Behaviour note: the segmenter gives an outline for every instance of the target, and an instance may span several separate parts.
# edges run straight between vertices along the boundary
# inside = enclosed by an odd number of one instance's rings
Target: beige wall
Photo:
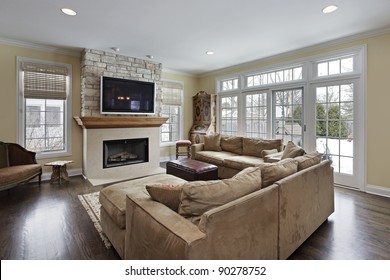
[[[16,57],[24,57],[58,62],[71,64],[73,73],[72,94],[72,116],[80,114],[80,57],[65,55],[20,47],[5,45],[0,44],[0,83],[1,87],[0,94],[0,110],[1,114],[0,121],[0,140],[7,142],[17,142],[17,91],[16,86],[17,82],[16,65]],[[72,155],[68,157],[58,158],[60,160],[72,160],[75,162],[68,166],[68,170],[77,169],[82,169],[82,129],[72,120]],[[42,164],[49,161],[58,160],[54,158],[37,161]],[[42,172],[51,172],[51,167],[44,167]]]
[[[388,88],[388,82],[390,78],[390,33],[343,44],[336,44],[330,47],[303,52],[297,55],[275,57],[262,62],[254,63],[249,66],[235,68],[234,70],[222,71],[199,78],[191,76],[162,72],[162,79],[176,80],[184,82],[184,138],[188,139],[188,132],[192,124],[192,96],[201,90],[211,93],[215,93],[215,81],[216,77],[242,71],[246,71],[300,58],[358,45],[367,44],[367,72],[366,113],[366,148],[367,184],[390,188],[390,174],[386,163],[390,155],[390,149],[387,148],[390,137],[390,131],[387,124],[390,118],[387,114],[390,101],[390,96]],[[68,63],[73,65],[73,98],[72,115],[80,115],[80,63],[78,57],[63,55],[30,49],[0,44],[0,82],[1,86],[0,97],[0,140],[4,141],[15,142],[17,133],[16,108],[16,57],[19,56]],[[70,165],[69,169],[82,168],[82,129],[72,122],[72,156],[64,159],[74,159],[74,164]],[[161,158],[174,157],[174,147],[161,147]],[[44,172],[50,172],[49,168],[45,168]],[[42,159],[41,163],[47,162]]]
[[[390,78],[390,33],[386,34],[354,41],[354,42],[335,44],[330,47],[303,52],[298,55],[297,54],[288,56],[285,55],[262,61],[264,62],[253,63],[249,66],[238,67],[233,70],[223,71],[205,76],[200,78],[199,87],[206,91],[211,92],[215,91],[215,80],[217,77],[227,75],[231,73],[241,72],[264,67],[301,58],[354,46],[365,44],[367,45],[367,72],[366,113],[366,148],[367,184],[370,185],[390,188],[390,174],[387,162],[390,157],[389,141],[390,137],[390,129],[387,129],[390,118],[388,111],[390,104],[389,82]]]
[[[193,76],[168,73],[163,70],[162,77],[163,80],[172,80],[179,81],[184,83],[184,111],[183,109],[184,117],[183,134],[182,139],[189,139],[188,136],[189,131],[192,125],[193,116],[192,105],[192,97],[200,90],[198,85],[199,79]],[[175,156],[175,149],[174,145],[169,147],[161,147],[160,152],[160,158],[166,158],[170,157],[172,160]]]

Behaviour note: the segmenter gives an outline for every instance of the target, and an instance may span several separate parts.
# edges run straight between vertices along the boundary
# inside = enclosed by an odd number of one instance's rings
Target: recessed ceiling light
[[[206,51],[206,54],[209,55],[213,55],[215,53],[212,51]]]
[[[330,5],[322,9],[322,12],[325,14],[331,13],[336,11],[338,8],[336,5]]]
[[[121,50],[117,47],[112,47],[111,49],[116,52],[119,52]]]
[[[67,8],[62,8],[61,11],[65,14],[70,16],[74,16],[77,15],[77,11],[76,13],[74,10]]]
[[[152,55],[146,55],[147,58],[152,59],[155,57]]]

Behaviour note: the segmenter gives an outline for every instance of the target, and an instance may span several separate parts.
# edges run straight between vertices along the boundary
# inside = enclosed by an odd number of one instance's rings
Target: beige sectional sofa
[[[111,185],[100,192],[102,229],[123,259],[286,259],[334,212],[333,170],[329,161],[322,161],[319,153],[312,153],[294,158],[288,158],[275,163],[264,163],[259,166],[246,168],[231,178],[211,181],[199,181],[189,182],[168,174],[161,174]]]
[[[204,136],[204,143],[194,144],[191,147],[191,158],[197,160],[213,164],[218,166],[218,178],[230,178],[245,168],[255,166],[267,162],[273,162],[278,161],[283,158],[299,156],[305,153],[303,149],[295,146],[291,141],[288,145],[292,145],[292,154],[288,155],[286,152],[283,156],[284,148],[282,139],[259,139],[235,136],[226,136],[218,134]]]

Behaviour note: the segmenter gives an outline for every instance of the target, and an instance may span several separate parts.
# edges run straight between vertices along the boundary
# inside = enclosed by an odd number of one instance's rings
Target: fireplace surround
[[[76,121],[83,129],[83,175],[93,186],[108,184],[155,174],[165,173],[165,169],[160,167],[160,126],[166,122],[167,118],[161,117],[122,116],[105,116],[93,117],[86,116],[84,117],[73,117]],[[117,166],[110,168],[103,168],[104,155],[103,148],[105,141],[116,141],[119,139],[125,139],[129,141],[137,141],[134,139],[148,139],[148,148],[147,161]]]

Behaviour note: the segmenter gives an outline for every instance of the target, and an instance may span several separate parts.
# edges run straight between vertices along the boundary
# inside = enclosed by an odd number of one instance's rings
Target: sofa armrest
[[[189,247],[195,242],[205,237],[205,234],[199,230],[197,226],[166,206],[149,198],[128,194],[126,198],[126,225],[125,248],[125,259],[188,259],[188,255]]]
[[[204,143],[199,143],[197,144],[192,144],[191,147],[191,158],[194,159],[195,159],[195,154],[198,152],[203,150],[204,148]]]
[[[126,240],[125,259],[277,259],[278,203],[278,189],[275,184],[264,189],[260,190],[208,211],[202,215],[199,227],[164,205],[149,198],[142,198],[132,194],[128,194],[126,200]]]
[[[198,259],[277,259],[278,247],[278,186],[274,184],[268,187],[252,193],[221,206],[210,210],[204,213],[199,224],[199,229],[207,234],[202,247],[196,252],[200,255],[195,256],[195,252],[192,254]]]

